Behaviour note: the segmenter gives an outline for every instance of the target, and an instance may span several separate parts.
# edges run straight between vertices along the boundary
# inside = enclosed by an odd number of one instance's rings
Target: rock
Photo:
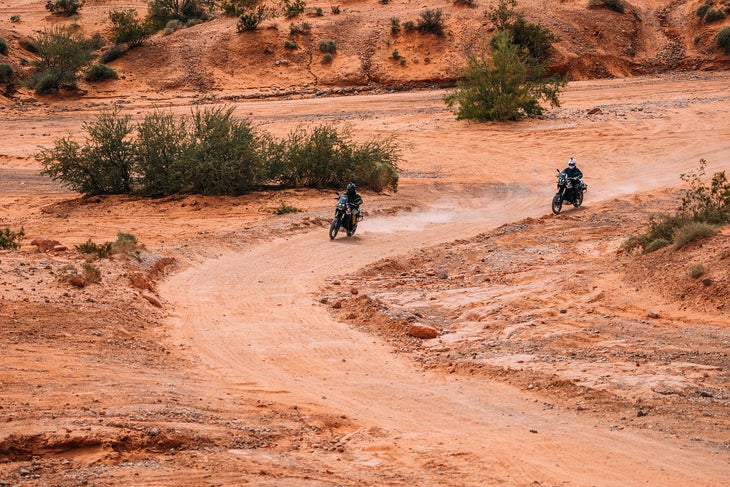
[[[421,339],[432,339],[438,337],[438,330],[430,326],[421,324],[414,324],[410,326],[408,333],[411,336]]]
[[[592,115],[601,114],[603,113],[601,109],[599,107],[595,107],[587,112],[588,115]]]
[[[712,279],[708,277],[702,280],[703,285],[708,286],[710,286],[712,283]]]
[[[642,417],[647,415],[648,413],[642,410],[639,410],[637,413],[637,417]]]
[[[151,304],[156,307],[161,308],[162,308],[162,304],[157,297],[149,293],[145,292],[143,292],[141,296]]]
[[[51,239],[35,239],[31,241],[31,245],[38,247],[38,252],[45,252],[54,251],[55,247],[62,247],[65,251],[65,247],[62,246],[59,241]]]
[[[660,316],[658,313],[654,312],[649,312],[647,315],[648,318],[654,319],[658,319]]]
[[[149,436],[151,437],[155,437],[159,435],[159,431],[158,428],[154,427],[149,430]]]
[[[560,308],[559,311],[562,314],[566,314],[567,312],[567,308]]]
[[[69,282],[72,285],[76,287],[82,288],[86,286],[87,285],[87,281],[86,280],[83,276],[78,274],[74,274],[74,275],[70,277]]]
[[[350,289],[350,293],[353,295],[357,295],[359,292],[357,288],[353,287]]]

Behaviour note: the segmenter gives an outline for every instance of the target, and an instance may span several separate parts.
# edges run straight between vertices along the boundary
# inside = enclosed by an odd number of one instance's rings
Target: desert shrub
[[[428,9],[420,13],[420,16],[417,26],[419,33],[423,34],[432,33],[438,36],[443,36],[444,19],[443,14],[441,9]]]
[[[662,238],[658,238],[653,240],[646,245],[643,250],[644,253],[650,253],[667,246],[671,243],[670,241]]]
[[[20,21],[20,15],[16,15],[11,15],[9,19],[11,23],[15,23]]]
[[[284,47],[287,49],[294,50],[298,48],[299,47],[296,42],[292,41],[285,41],[284,43]]]
[[[394,49],[391,54],[391,56],[392,58],[397,60],[400,59],[400,55],[398,50],[396,49]]]
[[[556,77],[541,78],[533,65],[528,71],[528,53],[513,43],[508,32],[503,31],[495,35],[493,42],[494,47],[490,58],[486,46],[482,46],[481,52],[472,55],[454,90],[443,99],[450,108],[457,106],[456,118],[481,121],[492,120],[515,120],[521,117],[542,115],[543,111],[540,101],[545,100],[553,106],[559,106],[559,93],[566,83],[563,79]]]
[[[284,16],[288,19],[293,18],[303,13],[306,7],[306,4],[304,0],[282,0],[280,5]]]
[[[66,264],[55,270],[56,279],[60,281],[67,282],[71,280],[74,276],[78,275],[78,270],[74,264]]]
[[[18,232],[12,231],[8,226],[4,230],[0,231],[0,250],[16,250],[20,248],[21,242],[25,234],[23,227],[22,226]]]
[[[516,8],[517,0],[498,0],[497,3],[485,11],[485,15],[494,25],[497,30],[505,30],[517,17]]]
[[[135,10],[130,9],[125,11],[111,11],[109,15],[111,26],[112,41],[116,44],[126,44],[130,48],[135,48],[141,46],[148,39],[152,32],[151,26],[143,22],[139,19]]]
[[[69,16],[75,15],[83,6],[86,0],[47,0],[45,7],[48,11],[54,14]]]
[[[706,3],[701,5],[696,9],[695,13],[697,17],[703,18],[709,9],[710,5]]]
[[[0,38],[0,54],[5,55],[9,54],[8,53],[8,49],[6,41],[1,36]]]
[[[673,237],[674,249],[680,249],[697,240],[709,237],[716,235],[718,231],[716,226],[705,222],[695,221],[691,221],[679,227],[674,232]]]
[[[332,4],[331,9],[332,14],[337,15],[341,13],[341,10],[339,5],[333,5]]]
[[[197,19],[204,20],[208,18],[208,13],[213,6],[213,2],[206,0],[153,0],[148,3],[148,12],[147,19],[153,31],[162,30],[167,25],[170,20],[178,20],[185,26],[190,20]]]
[[[336,51],[336,43],[332,40],[321,40],[319,43],[319,48],[320,52],[326,53],[330,53],[334,54]]]
[[[279,215],[283,215],[285,214],[301,212],[302,210],[293,206],[289,205],[282,201],[278,207],[273,210],[274,214]]]
[[[14,72],[12,66],[6,63],[2,63],[0,66],[0,83],[7,84],[12,82]]]
[[[385,5],[389,3],[389,0],[379,0],[379,3],[383,5]]]
[[[707,24],[719,21],[725,18],[725,13],[720,9],[709,9],[706,13],[704,17],[704,22]]]
[[[475,0],[454,0],[454,5],[466,6],[471,8],[475,8],[477,5]]]
[[[527,48],[532,59],[531,64],[543,64],[547,62],[552,45],[557,39],[555,35],[548,29],[536,24],[525,21],[524,17],[520,16],[516,21],[509,26],[509,30],[512,35],[512,42],[517,45],[522,47]]]
[[[81,275],[82,275],[86,283],[97,283],[101,282],[101,272],[99,268],[92,264],[87,262],[81,263],[82,271]]]
[[[688,273],[691,278],[696,279],[700,277],[705,274],[706,270],[704,266],[701,264],[694,264],[689,268]]]
[[[190,131],[190,146],[183,157],[184,173],[191,192],[208,195],[238,195],[253,189],[262,182],[266,174],[266,165],[265,150],[269,142],[268,137],[260,133],[246,120],[233,120],[233,108],[218,107],[193,113]]]
[[[240,17],[245,11],[253,8],[259,4],[260,0],[223,0],[218,4],[225,16],[236,17]]]
[[[315,15],[318,16],[322,16],[324,15],[323,10],[321,7],[316,7],[315,10]]]
[[[107,258],[112,255],[112,243],[108,242],[101,244],[97,244],[89,238],[87,241],[74,247],[76,251],[82,254],[92,256],[96,258]]]
[[[411,32],[417,29],[416,24],[414,21],[410,20],[402,23],[402,25],[403,29],[407,32]]]
[[[322,56],[321,61],[321,63],[324,64],[330,64],[332,63],[334,58],[332,54],[330,53],[326,53]]]
[[[689,189],[684,192],[680,213],[687,215],[691,220],[715,224],[721,224],[730,221],[730,183],[727,178],[724,171],[718,172],[713,175],[708,186],[702,178],[705,174],[707,160],[701,159],[697,170],[691,171],[680,176],[683,181],[689,185]]]
[[[270,14],[269,10],[263,6],[258,6],[258,7],[246,10],[240,15],[237,27],[237,32],[248,32],[255,31],[260,23],[267,18]]]
[[[622,0],[589,0],[588,5],[589,8],[606,8],[613,11],[620,13],[624,13],[627,7],[626,3]]]
[[[115,45],[109,48],[102,53],[99,58],[99,62],[102,64],[105,64],[115,60],[122,56],[125,52],[125,49],[121,46]]]
[[[116,71],[112,68],[106,65],[102,64],[96,64],[91,66],[87,69],[85,73],[85,77],[86,81],[93,82],[106,80],[111,79],[117,79],[118,75]]]
[[[403,66],[404,66],[407,62],[406,58],[400,58],[399,61],[400,65]]]
[[[78,72],[85,66],[89,64],[94,57],[89,46],[81,35],[74,33],[70,28],[56,27],[50,30],[42,31],[35,40],[38,58],[34,63],[35,70],[29,81],[30,86],[35,89],[37,93],[48,93],[56,90],[62,86],[75,89]]]
[[[730,27],[726,27],[719,31],[716,37],[716,41],[718,46],[722,49],[728,54],[730,54]]]
[[[119,232],[115,241],[111,243],[111,249],[113,254],[129,254],[138,249],[138,241],[136,236],[129,233]]]
[[[187,134],[187,125],[184,118],[177,122],[172,114],[155,111],[146,115],[144,119],[137,127],[137,134],[135,147],[137,164],[136,169],[140,176],[138,181],[140,193],[151,196],[159,196],[173,194],[180,192],[185,188],[185,167],[183,163],[189,151],[190,144]]]
[[[399,34],[401,29],[400,19],[396,17],[392,17],[390,20],[391,28],[391,35],[395,36]]]
[[[72,189],[86,195],[128,193],[131,189],[135,150],[129,137],[132,131],[131,117],[119,115],[118,109],[110,111],[101,111],[94,121],[84,123],[83,127],[87,134],[83,145],[75,141],[69,136],[56,141],[53,148],[40,150],[36,155],[43,167],[42,173],[62,182]]]
[[[311,29],[311,24],[305,22],[301,24],[290,23],[290,35],[303,34],[307,34],[309,33]]]
[[[38,52],[38,46],[36,40],[30,37],[22,37],[18,42],[21,48],[22,48],[29,52],[34,53]]]
[[[400,156],[400,152],[394,138],[382,138],[361,144],[354,143],[348,131],[339,132],[335,127],[328,125],[320,125],[310,129],[298,128],[291,132],[286,139],[277,142],[272,152],[272,160],[269,167],[271,179],[278,181],[284,186],[297,187],[337,188],[342,187],[350,181],[358,181],[361,186],[379,191],[387,187],[396,190],[398,181],[398,170],[397,166]]]

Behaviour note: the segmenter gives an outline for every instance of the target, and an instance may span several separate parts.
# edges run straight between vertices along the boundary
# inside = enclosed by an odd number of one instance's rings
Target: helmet
[[[576,161],[575,159],[571,157],[569,160],[568,165],[571,167],[575,167],[576,165]]]
[[[356,186],[354,183],[350,182],[347,186],[347,191],[350,192],[354,192],[356,188]]]

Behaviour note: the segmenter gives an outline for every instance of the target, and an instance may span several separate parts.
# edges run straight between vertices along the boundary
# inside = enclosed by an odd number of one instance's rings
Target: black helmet
[[[352,182],[350,182],[347,186],[347,191],[350,192],[354,192],[356,188],[356,185]]]

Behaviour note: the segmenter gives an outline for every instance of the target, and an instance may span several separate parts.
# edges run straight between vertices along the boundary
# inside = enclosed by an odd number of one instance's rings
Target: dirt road
[[[663,415],[651,416],[651,428],[616,427],[616,422],[572,408],[529,389],[485,376],[448,373],[447,367],[421,367],[426,348],[409,353],[330,314],[331,303],[321,303],[322,287],[339,280],[358,290],[357,278],[343,277],[386,257],[406,258],[429,246],[469,238],[505,223],[533,217],[537,242],[549,241],[552,229],[540,234],[554,189],[553,173],[572,155],[577,158],[589,185],[585,213],[569,209],[553,221],[596,227],[591,210],[619,198],[624,220],[606,219],[593,241],[583,233],[573,254],[587,269],[588,287],[603,286],[616,302],[642,299],[636,286],[608,280],[592,257],[614,255],[624,229],[610,227],[644,219],[647,213],[631,213],[634,204],[647,210],[652,191],[679,184],[679,174],[696,168],[701,157],[708,160],[708,171],[730,169],[729,74],[691,73],[667,77],[572,83],[563,97],[563,106],[542,119],[510,124],[471,124],[454,120],[435,91],[370,96],[236,102],[235,111],[280,136],[302,122],[345,122],[359,139],[396,132],[405,146],[399,193],[364,196],[367,215],[355,237],[329,241],[325,226],[334,205],[323,193],[293,192],[226,198],[147,200],[104,198],[82,201],[35,175],[37,146],[79,130],[104,102],[66,107],[4,109],[1,195],[4,226],[25,227],[28,238],[58,236],[66,245],[113,239],[118,231],[131,231],[154,253],[172,255],[185,265],[156,289],[165,309],[154,308],[129,287],[122,261],[97,263],[106,275],[102,284],[75,291],[54,280],[57,268],[82,257],[9,252],[3,255],[2,307],[6,361],[0,377],[3,394],[0,484],[197,485],[567,485],[722,485],[730,475],[729,434],[723,430],[694,439],[668,433]],[[721,316],[702,328],[717,360],[706,367],[707,380],[721,385],[725,373],[727,336]],[[526,302],[552,299],[540,269],[522,277]],[[673,365],[663,352],[670,347],[699,346],[689,330],[677,346],[664,336],[660,354],[643,363],[641,372]],[[715,404],[710,414],[695,404],[687,417],[726,414],[724,386],[718,385],[705,400]],[[640,346],[627,337],[621,346],[642,357],[663,330],[647,326]],[[515,232],[504,255],[516,261],[542,255],[543,248],[519,254],[525,233]],[[598,312],[577,325],[588,330],[616,328]],[[579,364],[570,354],[584,343],[567,341],[557,353],[567,368]],[[279,218],[270,213],[281,198],[306,211]],[[668,330],[705,318],[684,308],[682,318],[666,324]],[[153,102],[187,114],[189,100],[170,98]],[[140,118],[154,103],[136,98],[126,108]],[[617,380],[612,385],[628,394],[657,394]],[[603,385],[612,362],[602,362],[578,371],[587,376],[601,367]],[[460,298],[433,290],[433,304]],[[484,271],[506,281],[507,276],[483,263]],[[504,316],[523,312],[498,303]],[[489,292],[502,282],[481,281]]]

